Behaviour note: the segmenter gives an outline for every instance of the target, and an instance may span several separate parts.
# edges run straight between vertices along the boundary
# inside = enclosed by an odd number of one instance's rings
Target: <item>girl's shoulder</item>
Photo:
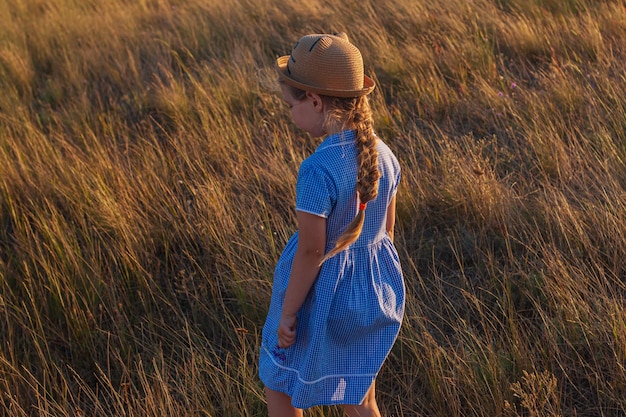
[[[385,163],[391,164],[395,169],[400,170],[400,166],[398,160],[396,156],[389,146],[379,137],[377,137],[377,150],[379,154],[379,161]]]
[[[316,176],[320,179],[326,177],[331,178],[333,170],[332,165],[334,164],[328,158],[328,156],[315,152],[304,159],[300,165],[298,173],[298,177],[312,176]]]
[[[330,174],[340,171],[350,170],[355,168],[345,162],[356,156],[356,150],[354,143],[353,136],[346,135],[342,136],[336,134],[328,137],[318,146],[314,152],[304,159],[299,169],[318,169],[329,173]]]

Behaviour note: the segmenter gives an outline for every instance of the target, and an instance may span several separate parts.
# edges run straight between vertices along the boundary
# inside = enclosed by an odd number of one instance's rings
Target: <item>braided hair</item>
[[[326,260],[334,256],[356,241],[361,233],[364,222],[365,212],[364,208],[367,203],[375,199],[378,194],[378,181],[380,177],[378,166],[378,152],[376,146],[377,139],[373,131],[373,118],[368,96],[350,98],[324,97],[328,106],[326,126],[340,126],[344,129],[349,128],[354,129],[356,133],[355,144],[357,148],[357,162],[358,166],[356,187],[356,191],[360,205],[357,215],[338,238],[335,247],[322,258],[320,265]]]

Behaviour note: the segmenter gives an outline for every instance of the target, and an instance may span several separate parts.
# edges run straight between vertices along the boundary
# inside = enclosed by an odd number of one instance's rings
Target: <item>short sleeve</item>
[[[389,188],[388,196],[392,197],[396,195],[401,179],[401,168],[398,160],[391,150],[384,144],[380,142],[379,147],[379,167],[388,178]]]
[[[396,175],[395,182],[393,187],[392,194],[393,195],[395,196],[397,193],[398,188],[400,183],[401,177],[401,172],[399,166],[396,173]]]
[[[332,180],[321,167],[312,164],[305,160],[301,166],[298,175],[296,187],[296,210],[312,214],[326,218],[328,217],[336,201],[336,193],[334,184]]]

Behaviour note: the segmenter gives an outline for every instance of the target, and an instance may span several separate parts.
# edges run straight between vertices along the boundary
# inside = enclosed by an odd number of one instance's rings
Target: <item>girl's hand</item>
[[[297,319],[295,315],[281,315],[281,316],[278,328],[278,346],[282,348],[287,348],[295,342],[296,338],[296,329]]]

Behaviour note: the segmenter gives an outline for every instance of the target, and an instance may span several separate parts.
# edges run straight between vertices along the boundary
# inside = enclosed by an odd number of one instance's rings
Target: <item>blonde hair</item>
[[[366,204],[377,197],[380,174],[378,167],[378,152],[376,146],[376,137],[373,130],[373,118],[368,96],[350,98],[324,97],[325,102],[328,106],[326,126],[339,126],[343,129],[355,129],[355,143],[357,150],[357,162],[358,166],[356,188],[359,203]],[[358,209],[356,216],[339,237],[333,249],[328,252],[321,260],[320,264],[342,251],[357,240],[361,233],[364,222],[365,210]]]

